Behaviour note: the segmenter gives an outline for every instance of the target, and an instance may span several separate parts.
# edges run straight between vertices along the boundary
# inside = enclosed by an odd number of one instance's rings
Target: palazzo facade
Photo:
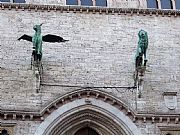
[[[180,135],[180,25],[180,0],[0,0],[0,135]],[[33,46],[32,42],[23,40],[19,41],[18,38],[25,34],[31,36],[34,34],[33,26],[41,24],[42,35],[52,34],[60,36],[69,41],[52,43],[42,42],[43,52],[40,69],[33,65],[33,60],[32,56]],[[138,44],[138,32],[142,30],[146,31],[148,36],[147,63],[140,75],[136,76],[137,69],[135,66],[135,56]]]

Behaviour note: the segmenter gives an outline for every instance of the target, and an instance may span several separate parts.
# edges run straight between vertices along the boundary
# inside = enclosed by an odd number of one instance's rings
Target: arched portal
[[[67,103],[60,107],[51,114],[41,123],[36,132],[35,135],[75,135],[79,131],[84,128],[88,127],[92,129],[99,135],[141,135],[140,131],[138,129],[131,119],[118,109],[110,104],[94,98],[81,98],[83,99],[78,99],[74,101]]]

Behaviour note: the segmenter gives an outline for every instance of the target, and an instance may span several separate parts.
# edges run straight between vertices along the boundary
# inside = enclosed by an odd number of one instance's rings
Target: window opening
[[[88,6],[93,6],[93,1],[91,0],[81,0],[81,5]]]
[[[107,6],[107,1],[105,0],[95,0],[96,4],[96,6]]]
[[[23,0],[13,0],[13,3],[25,3],[27,1]]]
[[[180,0],[175,0],[176,8],[177,9],[179,9],[180,11]]]
[[[91,6],[102,6],[107,7],[107,0],[80,0],[80,2],[77,0],[66,0],[66,5],[76,5]]]
[[[147,8],[158,8],[158,4],[157,0],[147,0]]]
[[[0,0],[0,2],[10,2],[10,0]]]
[[[78,5],[78,0],[66,0],[66,5]]]
[[[173,5],[171,0],[161,0],[161,8],[164,9],[173,9]]]

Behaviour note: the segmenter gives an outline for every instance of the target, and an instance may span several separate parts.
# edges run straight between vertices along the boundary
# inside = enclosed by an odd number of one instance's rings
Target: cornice
[[[177,125],[168,125],[170,126],[164,125],[158,125],[157,123],[157,125],[161,131],[179,131],[180,130],[180,126],[176,124]]]
[[[171,123],[178,124],[179,122],[180,114],[176,114],[154,113],[156,114],[148,113],[140,113],[135,110],[131,108],[123,101],[118,98],[117,98],[110,94],[100,90],[92,89],[88,88],[84,88],[84,89],[77,90],[66,94],[62,96],[47,104],[43,109],[38,112],[32,112],[16,110],[0,110],[0,119],[7,120],[19,120],[26,121],[24,120],[31,121],[42,121],[49,115],[54,111],[65,104],[69,102],[83,98],[85,98],[87,100],[87,104],[89,103],[88,98],[94,98],[97,100],[101,100],[104,102],[108,103],[117,108],[130,118],[133,122],[139,121],[139,120],[143,122],[144,123],[148,122],[157,123]]]
[[[51,5],[44,5],[26,4],[7,3],[0,3],[0,10],[8,10],[23,11],[45,12],[43,11],[51,12],[63,12],[67,13],[71,12],[76,13],[88,13],[97,14],[95,13],[102,14],[107,14],[113,15],[117,14],[118,15],[141,15],[145,16],[147,15],[151,16],[153,15],[158,16],[162,16],[162,17],[166,16],[170,17],[173,16],[175,17],[180,16],[180,10],[171,10],[153,9],[142,9],[124,8],[115,8],[101,7],[91,6],[93,7],[79,6],[69,6]]]
[[[163,96],[177,96],[177,92],[165,92],[164,91]]]

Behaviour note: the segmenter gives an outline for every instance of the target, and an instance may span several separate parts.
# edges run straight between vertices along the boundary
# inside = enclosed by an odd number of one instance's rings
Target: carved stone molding
[[[28,120],[38,121],[42,121],[49,115],[58,108],[68,103],[79,99],[84,98],[86,102],[86,104],[91,104],[91,102],[89,99],[89,98],[93,98],[107,103],[117,108],[126,115],[134,122],[139,121],[141,121],[145,123],[147,122],[158,123],[171,123],[178,124],[179,122],[179,114],[157,114],[143,113],[139,113],[135,110],[131,108],[124,102],[118,98],[115,97],[110,94],[103,91],[86,88],[88,89],[83,89],[75,91],[70,92],[62,96],[47,104],[43,109],[38,112],[28,112],[17,110],[16,111],[10,110],[0,110],[0,118],[6,120],[24,120],[24,121]]]
[[[175,16],[180,16],[180,10],[170,10],[152,9],[141,9],[123,8],[117,8],[99,7],[92,7],[74,6],[68,6],[50,5],[44,5],[26,4],[25,4],[7,3],[0,3],[0,10],[5,10],[26,11],[30,11],[32,10],[36,12],[45,12],[43,11],[51,12],[55,12],[60,11],[58,12],[63,12],[70,13],[68,12],[77,13],[90,13],[94,14],[96,13],[103,14],[107,14],[116,15],[114,14],[121,15],[141,15],[145,16],[148,15],[153,16],[151,15],[160,16],[170,16],[168,17]]]
[[[180,131],[163,131],[162,130],[161,135],[180,135]]]
[[[127,115],[126,115],[114,106],[105,102],[104,101],[89,97],[91,98],[87,99],[93,104],[87,104],[86,101],[87,98],[83,98],[67,103],[60,107],[46,118],[39,126],[34,135],[65,135],[74,134],[77,130],[82,128],[84,127],[88,127],[92,128],[96,131],[101,135],[127,135],[132,134],[137,135],[141,135],[140,131],[138,129],[134,123],[129,119]]]
[[[90,110],[86,110],[73,114],[69,117],[63,120],[54,127],[50,134],[51,135],[57,134],[55,135],[64,134],[75,134],[76,131],[81,128],[85,126],[90,127],[94,129],[99,133],[102,134],[102,132],[106,133],[106,135],[112,135],[114,131],[115,133],[121,135],[126,135],[122,132],[123,130],[119,127],[114,122],[110,120],[106,117]],[[103,128],[107,126],[109,127],[107,128]],[[70,128],[70,129],[67,128],[71,127]]]
[[[166,126],[168,125],[158,125],[158,126],[161,131],[161,135],[169,135],[167,134],[174,135],[180,135],[180,126],[179,125],[169,124],[171,125]]]

